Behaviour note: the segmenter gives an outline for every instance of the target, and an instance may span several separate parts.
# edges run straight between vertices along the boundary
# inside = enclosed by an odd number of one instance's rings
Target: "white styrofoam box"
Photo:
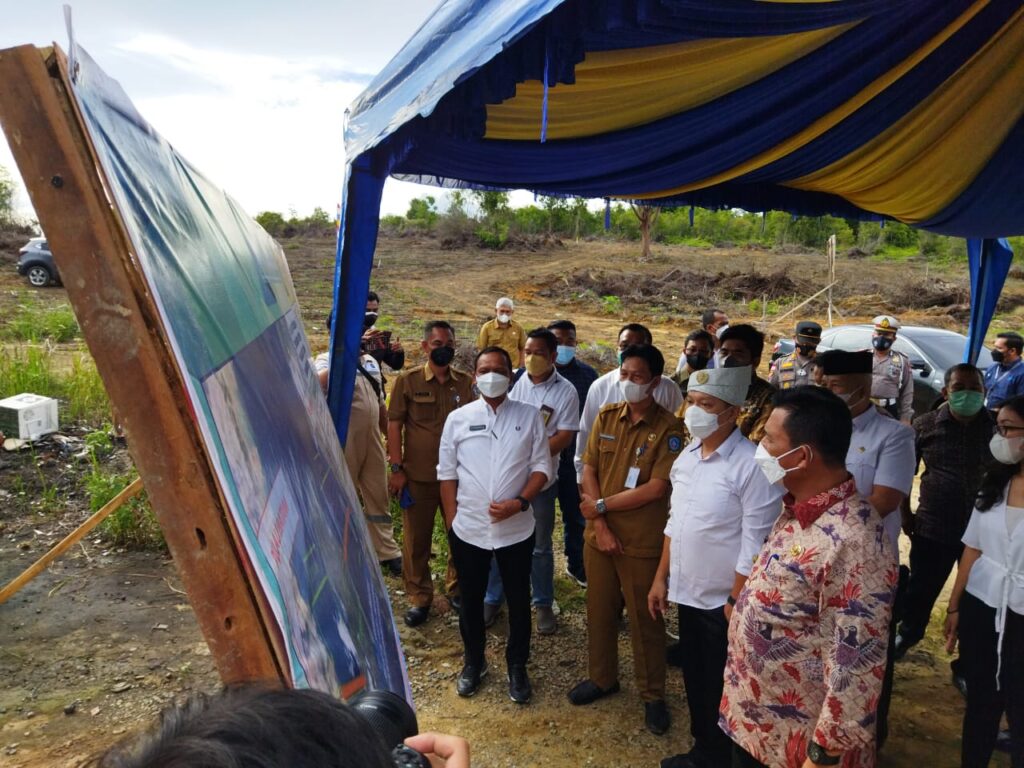
[[[58,404],[55,399],[28,393],[23,393],[0,401],[0,431],[8,437],[14,437],[25,440],[35,440],[40,437],[57,431],[59,427],[58,420]]]

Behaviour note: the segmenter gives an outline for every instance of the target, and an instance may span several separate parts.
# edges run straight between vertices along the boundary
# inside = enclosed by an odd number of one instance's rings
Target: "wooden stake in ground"
[[[833,297],[832,288],[835,284],[836,280],[836,273],[835,269],[836,261],[836,247],[837,239],[835,234],[832,234],[827,241],[827,250],[828,268],[829,274],[828,279],[829,283],[827,295],[827,322],[830,328],[833,324]]]
[[[61,555],[78,542],[111,514],[144,489],[141,478],[137,478],[99,510],[29,567],[24,572],[0,589],[0,605],[6,601],[42,572]]]

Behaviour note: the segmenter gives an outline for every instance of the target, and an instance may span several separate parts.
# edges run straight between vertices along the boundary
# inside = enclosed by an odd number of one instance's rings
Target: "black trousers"
[[[758,761],[737,744],[732,743],[732,760],[731,764],[732,768],[767,768],[766,765]]]
[[[911,537],[910,574],[903,607],[899,634],[908,645],[916,644],[924,637],[934,605],[953,568],[959,560],[963,550],[963,543],[948,544],[915,534]]]
[[[898,623],[901,619],[909,577],[909,570],[904,566],[899,567],[899,580],[894,602],[889,628],[887,651],[887,658],[882,687],[876,711],[876,739],[877,751],[881,751],[887,739],[888,733],[888,718],[894,682],[895,660],[895,638]]]
[[[728,764],[732,742],[718,726],[719,710],[723,692],[723,680],[727,657],[727,639],[728,625],[722,607],[707,610],[679,604],[679,628],[681,664],[690,718],[690,728],[694,743],[694,750],[708,765],[719,766]]]
[[[1009,723],[1011,739],[1011,765],[1015,768],[1024,768],[1024,616],[1008,611],[1002,648],[1002,659],[998,689],[996,681],[998,636],[995,630],[995,610],[965,591],[959,604],[960,618],[958,628],[960,651],[960,666],[967,681],[967,697],[962,736],[962,768],[984,768],[989,765],[1004,711]]]
[[[574,452],[567,449],[560,454],[557,484],[557,497],[562,516],[564,531],[564,552],[569,568],[575,573],[584,573],[583,548],[583,536],[585,521],[580,510],[580,498],[573,459]]]
[[[533,559],[534,535],[512,545],[494,550],[482,549],[464,541],[452,529],[449,533],[449,542],[460,586],[461,602],[459,622],[464,648],[465,664],[481,667],[484,661],[486,638],[483,609],[492,555],[496,561],[501,577],[508,609],[509,627],[506,649],[506,661],[509,666],[526,665],[529,657],[531,632],[530,579]]]

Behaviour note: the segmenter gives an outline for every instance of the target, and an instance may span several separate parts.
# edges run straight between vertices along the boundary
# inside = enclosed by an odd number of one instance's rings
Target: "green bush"
[[[101,531],[116,545],[132,549],[151,550],[165,550],[166,545],[162,532],[149,504],[147,495],[143,492],[123,504],[106,518],[100,526]],[[98,511],[137,478],[134,470],[128,474],[110,474],[103,472],[94,460],[93,469],[86,479],[85,485],[91,512]]]
[[[70,341],[80,336],[80,328],[71,307],[66,304],[46,306],[37,301],[29,301],[16,307],[15,312],[5,321],[2,332],[4,337],[13,340],[36,342],[49,341],[59,343]]]
[[[54,350],[42,347],[28,347],[24,348],[0,349],[0,398],[27,392],[58,399],[61,404],[61,422],[78,421],[94,424],[102,424],[110,418],[110,403],[94,362],[85,352],[72,355],[70,367],[59,367],[54,360]]]

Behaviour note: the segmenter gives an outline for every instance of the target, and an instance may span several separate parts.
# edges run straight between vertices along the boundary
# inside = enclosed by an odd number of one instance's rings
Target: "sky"
[[[75,38],[107,73],[118,80],[145,118],[206,177],[229,192],[252,216],[264,209],[307,216],[318,205],[333,216],[340,198],[344,162],[343,111],[431,13],[435,0],[249,0],[245,3],[210,0],[71,0]],[[55,0],[0,0],[0,49],[24,44],[68,46],[62,3]],[[427,193],[442,198],[441,190],[388,180],[381,213],[405,213],[410,199]],[[0,163],[21,183],[9,147],[0,132]],[[31,216],[31,208],[22,186],[15,202],[21,213]]]

